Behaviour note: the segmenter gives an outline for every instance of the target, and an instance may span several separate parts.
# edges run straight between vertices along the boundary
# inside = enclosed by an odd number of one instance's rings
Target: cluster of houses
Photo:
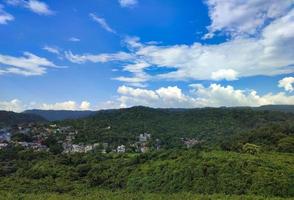
[[[106,150],[108,146],[108,143],[103,143],[85,144],[74,144],[66,142],[62,144],[63,148],[63,153],[67,154],[68,153],[85,153],[96,150],[103,152],[101,153],[106,153]]]
[[[133,144],[122,144],[115,147],[108,145],[108,143],[81,144],[75,144],[74,140],[75,140],[78,131],[69,126],[61,127],[55,124],[45,125],[47,124],[38,124],[30,123],[16,126],[10,128],[6,128],[0,129],[0,149],[7,148],[9,145],[20,146],[26,149],[31,149],[37,151],[49,151],[49,147],[45,145],[45,141],[50,135],[54,134],[55,137],[58,136],[57,141],[63,148],[63,153],[67,154],[70,153],[86,153],[94,150],[98,150],[105,154],[108,151],[120,153],[124,153],[127,151],[132,151],[144,153],[149,150],[149,143],[151,139],[151,134],[145,133],[138,135],[138,141]],[[12,140],[12,136],[18,135],[28,136],[30,139],[29,141],[25,140],[15,139],[15,136]],[[159,143],[157,144],[156,149],[160,149]],[[110,127],[105,128],[110,130]]]
[[[66,138],[64,139],[67,140],[71,140],[73,137],[70,136],[77,134],[77,131],[74,130],[70,127],[59,127],[55,124],[51,125],[47,125],[34,123],[29,123],[27,124],[23,124],[7,128],[0,129],[0,149],[3,149],[8,147],[9,145],[20,146],[26,149],[31,149],[37,151],[48,151],[49,149],[44,143],[44,142],[50,135],[58,133]],[[23,135],[20,137],[12,139],[12,136],[16,136],[17,135]],[[29,138],[29,141],[25,140],[21,140],[22,137],[25,138]]]
[[[149,149],[150,144],[149,143],[151,139],[151,134],[145,133],[138,135],[138,141],[133,144],[130,145],[131,148],[136,152],[144,153],[148,151]],[[124,145],[119,145],[116,150],[117,153],[125,153],[126,151],[126,146]],[[156,139],[156,147],[154,147],[158,150],[160,148],[159,139]]]
[[[22,148],[30,149],[38,151],[49,151],[49,148],[45,145],[35,142],[14,142],[14,145],[24,147]]]
[[[79,132],[70,126],[65,126],[61,127],[55,124],[45,125],[47,124],[38,124],[30,123],[16,126],[11,128],[4,128],[0,129],[0,149],[8,148],[9,144],[22,147],[27,149],[31,149],[37,151],[49,151],[48,145],[47,147],[44,142],[52,133],[55,137],[58,136],[57,141],[63,148],[63,153],[67,154],[70,153],[86,153],[92,151],[99,151],[103,153],[110,152],[122,153],[129,152],[133,152],[144,153],[150,150],[151,144],[151,134],[145,132],[139,135],[136,143],[130,144],[123,144],[116,146],[111,145],[111,146],[107,143],[81,144],[75,144],[74,140]],[[193,146],[197,145],[202,142],[195,139],[181,138],[182,143],[188,148],[192,148]],[[32,139],[29,141],[21,141],[18,139],[12,139],[15,134],[25,135],[30,137]],[[159,139],[152,140],[152,148],[159,150],[161,143]],[[110,127],[105,128],[110,130]]]

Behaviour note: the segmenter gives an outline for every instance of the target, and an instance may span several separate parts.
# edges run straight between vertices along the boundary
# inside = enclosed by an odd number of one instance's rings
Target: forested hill
[[[222,142],[232,140],[232,137],[238,135],[241,139],[242,134],[251,135],[253,130],[257,132],[253,135],[261,138],[274,138],[273,143],[277,143],[280,139],[290,135],[293,136],[294,130],[294,114],[290,113],[277,112],[273,111],[260,111],[250,108],[212,108],[190,109],[156,109],[142,106],[124,109],[99,111],[93,116],[82,119],[59,122],[64,125],[70,125],[79,130],[79,134],[77,135],[76,142],[83,142],[87,143],[96,142],[107,142],[114,145],[130,143],[136,141],[140,133],[147,132],[152,134],[152,139],[159,138],[163,146],[170,146],[174,147],[180,144],[180,138],[194,138],[207,144],[219,144]],[[257,137],[256,142],[260,141]],[[250,141],[250,138],[245,139]]]
[[[100,111],[85,111],[65,110],[44,110],[35,109],[31,110],[27,110],[22,113],[34,114],[38,115],[44,118],[49,121],[58,121],[72,119],[76,119],[83,118],[94,115],[95,114]],[[290,112],[294,113],[294,105],[265,105],[267,106],[254,107],[250,108],[256,110],[277,111],[286,112]],[[166,109],[164,110],[177,111],[186,111],[190,109]],[[110,112],[115,110],[107,110],[110,111]],[[108,112],[106,111],[101,111],[104,112]]]
[[[38,122],[42,122],[46,121],[45,119],[38,115],[32,114],[18,113],[7,111],[0,111],[0,127],[5,126],[9,126],[22,123]]]
[[[255,108],[258,110],[263,110],[274,111],[289,112],[294,113],[294,105],[264,105],[266,106],[262,106]]]
[[[38,115],[44,118],[49,121],[53,121],[71,119],[76,119],[86,117],[91,115],[95,113],[95,111],[79,111],[61,110],[41,110],[36,109],[32,110],[27,110],[23,112],[26,113]]]

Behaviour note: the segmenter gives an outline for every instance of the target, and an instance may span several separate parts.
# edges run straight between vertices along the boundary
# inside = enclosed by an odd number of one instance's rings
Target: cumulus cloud
[[[34,103],[36,102],[25,103],[18,99],[14,99],[10,101],[1,101],[0,99],[0,110],[12,111],[17,112],[21,112],[25,110],[32,109],[52,110],[90,110],[91,108],[91,104],[87,101],[82,101],[80,104],[76,102],[71,100],[62,102],[52,103],[53,104],[47,103]]]
[[[58,110],[82,110],[120,108],[142,105],[151,107],[172,108],[193,108],[198,107],[243,106],[256,106],[278,104],[293,104],[294,100],[294,96],[281,92],[275,94],[271,93],[260,95],[256,90],[241,90],[229,85],[225,86],[213,83],[208,86],[205,86],[201,84],[189,84],[190,90],[185,92],[177,86],[172,86],[162,87],[153,90],[149,89],[139,88],[122,85],[117,88],[117,97],[114,99],[99,103],[93,106],[87,101],[77,102],[72,100],[54,103],[24,103],[18,99],[14,99],[10,101],[0,101],[0,110],[6,110],[20,112],[24,110],[31,109]]]
[[[80,105],[80,109],[83,110],[89,110],[91,105],[90,102],[86,101],[82,101]]]
[[[4,6],[0,4],[0,24],[6,24],[10,21],[13,21],[14,19],[14,17],[10,14],[5,11],[3,7]]]
[[[99,17],[96,15],[92,13],[89,14],[89,15],[92,20],[98,23],[101,27],[107,31],[112,33],[116,33],[116,31],[111,28],[108,24],[104,18]]]
[[[136,0],[118,0],[119,3],[121,7],[131,7],[137,4],[139,2]]]
[[[219,80],[223,79],[230,80],[235,80],[239,78],[261,75],[268,76],[293,73],[294,59],[294,8],[280,17],[280,14],[275,14],[275,19],[269,22],[260,32],[260,36],[256,37],[237,37],[219,44],[203,44],[196,42],[190,45],[182,44],[166,46],[156,43],[141,42],[138,37],[127,37],[124,42],[125,45],[129,51],[110,54],[101,54],[93,55],[89,54],[75,55],[70,52],[67,53],[67,58],[73,62],[82,63],[86,61],[93,62],[107,62],[115,60],[120,62],[122,71],[131,72],[130,76],[116,77],[114,79],[127,83],[138,84],[144,85],[144,82],[161,79],[168,80]],[[161,73],[157,74],[149,74],[147,69],[151,67]],[[173,69],[171,70],[159,70],[161,69]]]
[[[118,93],[121,95],[118,99],[120,107],[128,107],[136,105],[141,105],[155,107],[167,107],[182,108],[205,107],[234,106],[256,106],[272,104],[293,104],[294,100],[294,96],[289,96],[282,92],[275,94],[258,95],[256,91],[252,90],[248,91],[235,89],[235,88],[229,85],[227,86],[223,86],[219,84],[211,84],[210,86],[206,87],[200,84],[190,84],[191,90],[188,94],[184,94],[182,90],[176,86],[162,87],[156,90],[152,90],[122,86],[118,87]]]
[[[14,99],[10,101],[0,101],[0,110],[12,111],[19,112],[23,111],[23,106],[21,101],[17,99]]]
[[[41,75],[45,73],[48,68],[55,68],[59,67],[52,62],[46,59],[47,58],[40,57],[29,52],[24,52],[24,56],[18,57],[0,54],[0,74],[16,74],[28,76],[37,75]]]
[[[294,86],[293,88],[294,82],[294,77],[287,77],[283,78],[283,79],[279,81],[279,85],[278,86],[283,88],[287,91],[291,92],[294,91]]]
[[[294,1],[292,0],[284,0],[282,1],[272,0],[213,0],[206,0],[209,10],[209,15],[211,19],[212,23],[208,28],[210,32],[204,36],[207,38],[212,37],[217,32],[223,32],[228,34],[233,37],[237,37],[252,36],[258,33],[265,25],[267,21],[279,18],[289,11],[293,5]]]
[[[51,15],[55,13],[51,10],[50,10],[49,6],[45,3],[41,1],[37,0],[6,0],[7,4],[15,6],[20,6],[28,9],[37,14],[42,15]]]
[[[168,67],[177,69],[174,71],[158,75],[159,78],[168,79],[193,80],[206,80],[218,78],[221,75],[230,75],[232,79],[237,73],[239,77],[244,77],[260,75],[271,75],[284,74],[293,72],[294,58],[294,52],[291,50],[294,49],[294,9],[284,16],[274,21],[264,28],[260,37],[256,38],[239,38],[231,40],[218,44],[209,45],[197,43],[190,45],[175,45],[171,46],[149,45],[132,41],[131,45],[135,51],[137,58],[134,62],[138,62],[138,59],[142,60],[151,66],[155,66],[159,68],[164,68]]]
[[[235,70],[229,69],[220,69],[220,70],[213,72],[212,73],[211,78],[214,80],[223,80],[221,79],[230,80],[236,80],[237,78],[237,72]]]

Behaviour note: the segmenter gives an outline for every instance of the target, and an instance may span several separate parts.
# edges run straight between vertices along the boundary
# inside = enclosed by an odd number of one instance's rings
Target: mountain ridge
[[[142,108],[147,108],[160,110],[177,111],[186,111],[196,109],[222,108],[231,109],[249,109],[265,111],[270,111],[287,112],[294,113],[294,105],[263,105],[265,106],[253,107],[245,107],[247,106],[241,107],[243,106],[237,107],[214,107],[192,108],[155,108],[143,106],[135,106],[127,108],[113,109],[105,109],[96,111],[92,110],[87,110],[83,111],[79,110],[44,110],[38,109],[26,110],[22,113],[31,114],[39,115],[49,121],[58,121],[83,118],[94,115],[97,113],[102,112],[111,112],[117,110],[131,109]]]

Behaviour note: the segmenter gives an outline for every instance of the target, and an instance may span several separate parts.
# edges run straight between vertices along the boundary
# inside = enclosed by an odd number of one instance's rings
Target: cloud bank
[[[258,92],[254,90],[243,90],[237,89],[230,85],[224,86],[220,84],[213,83],[205,87],[203,84],[189,84],[190,90],[187,92],[183,92],[183,90],[177,86],[172,86],[162,87],[153,90],[123,85],[117,88],[117,94],[115,99],[93,105],[89,102],[85,100],[80,103],[78,103],[72,100],[62,102],[47,104],[49,103],[30,103],[26,104],[17,99],[14,99],[10,101],[0,101],[0,110],[7,110],[19,112],[28,109],[60,110],[94,110],[116,108],[122,108],[141,105],[150,107],[173,108],[193,108],[197,107],[244,106],[256,106],[278,104],[293,104],[294,100],[294,96],[289,95],[284,92],[274,93],[269,93],[262,95],[258,94]],[[288,91],[293,91],[293,87],[292,85],[294,81],[293,77],[287,77],[281,80],[280,79],[278,86],[283,87]]]

